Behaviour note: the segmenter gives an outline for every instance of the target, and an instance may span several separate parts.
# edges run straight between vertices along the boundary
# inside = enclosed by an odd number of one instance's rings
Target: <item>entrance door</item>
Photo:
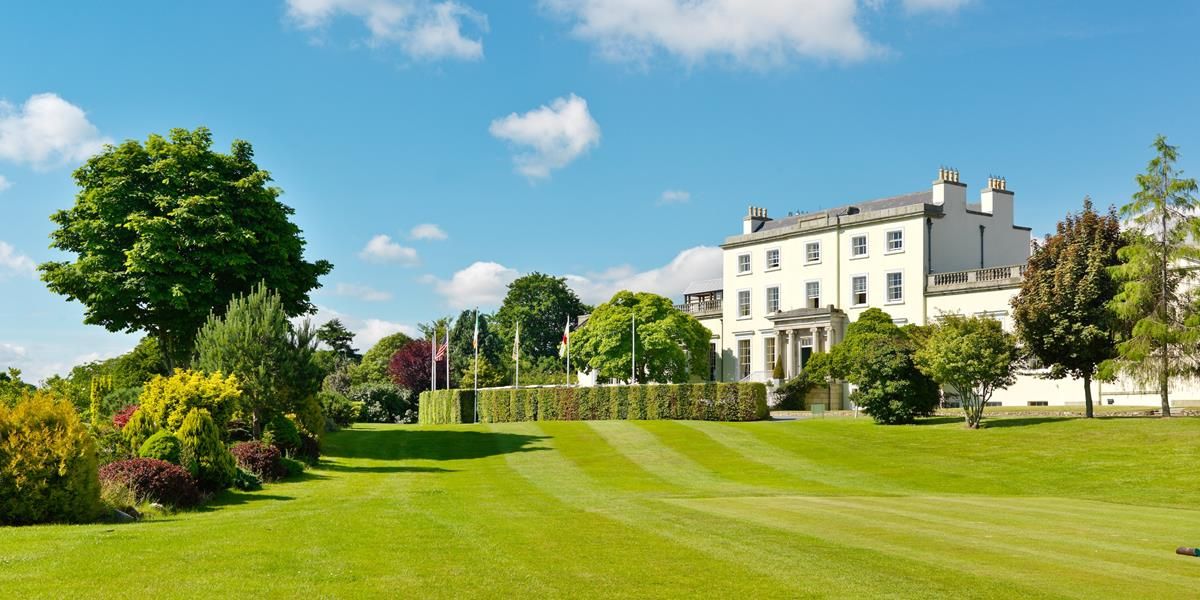
[[[800,355],[801,371],[806,366],[809,359],[813,352],[813,348],[810,346],[802,346],[800,349]]]

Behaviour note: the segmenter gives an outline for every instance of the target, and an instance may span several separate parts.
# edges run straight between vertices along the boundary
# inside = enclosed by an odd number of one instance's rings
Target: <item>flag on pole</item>
[[[441,343],[437,348],[434,359],[436,362],[440,362],[445,358],[446,354],[448,348],[446,343]]]
[[[568,316],[559,348],[559,354],[560,358],[565,357],[567,353],[569,344],[570,326],[570,321]]]
[[[520,334],[519,323],[518,323],[515,330],[514,341],[512,353],[512,359],[515,361],[519,360],[519,350],[520,340],[519,336]]]
[[[473,337],[472,340],[472,348],[477,351],[479,346],[479,318],[478,309],[476,309]]]

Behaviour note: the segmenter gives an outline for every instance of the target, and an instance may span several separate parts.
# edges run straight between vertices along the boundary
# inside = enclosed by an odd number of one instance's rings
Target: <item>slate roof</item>
[[[694,281],[687,285],[683,293],[686,295],[702,293],[715,291],[719,291],[723,289],[723,278],[709,279]]]
[[[788,216],[766,222],[758,231],[766,231],[791,226],[798,222],[825,215],[830,217],[891,209],[910,205],[923,204],[932,204],[932,190],[926,190],[862,202],[824,210]]]

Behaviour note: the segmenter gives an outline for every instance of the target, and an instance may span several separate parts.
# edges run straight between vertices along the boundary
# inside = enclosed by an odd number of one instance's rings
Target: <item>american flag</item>
[[[435,361],[440,361],[444,359],[446,354],[447,348],[447,344],[443,343],[438,347],[434,357]]]

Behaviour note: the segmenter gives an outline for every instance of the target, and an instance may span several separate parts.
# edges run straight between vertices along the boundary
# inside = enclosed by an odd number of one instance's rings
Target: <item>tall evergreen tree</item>
[[[1200,237],[1200,220],[1197,216],[1197,180],[1182,178],[1183,171],[1174,168],[1179,152],[1160,135],[1153,144],[1157,155],[1148,163],[1146,172],[1137,176],[1139,190],[1121,212],[1131,229],[1127,236],[1127,244],[1117,252],[1122,263],[1111,270],[1121,286],[1112,304],[1114,311],[1130,326],[1128,334],[1117,346],[1119,355],[1111,364],[1143,384],[1155,384],[1159,393],[1163,418],[1170,416],[1169,391],[1172,378],[1195,377],[1197,368],[1195,348],[1200,339],[1200,320],[1194,292],[1200,255],[1196,242]]]
[[[1057,224],[1056,234],[1047,236],[1029,259],[1021,291],[1012,301],[1017,333],[1026,350],[1050,369],[1049,376],[1056,379],[1069,376],[1082,379],[1085,392],[1086,417],[1091,418],[1094,414],[1091,384],[1100,364],[1114,357],[1116,322],[1110,304],[1117,291],[1117,285],[1109,269],[1118,264],[1117,252],[1121,245],[1120,222],[1114,210],[1105,215],[1097,214],[1089,198],[1085,198],[1082,212],[1068,215]]]
[[[335,318],[327,322],[316,330],[317,339],[326,345],[342,360],[358,361],[362,358],[357,349],[353,347],[354,334],[345,327],[340,320]]]

